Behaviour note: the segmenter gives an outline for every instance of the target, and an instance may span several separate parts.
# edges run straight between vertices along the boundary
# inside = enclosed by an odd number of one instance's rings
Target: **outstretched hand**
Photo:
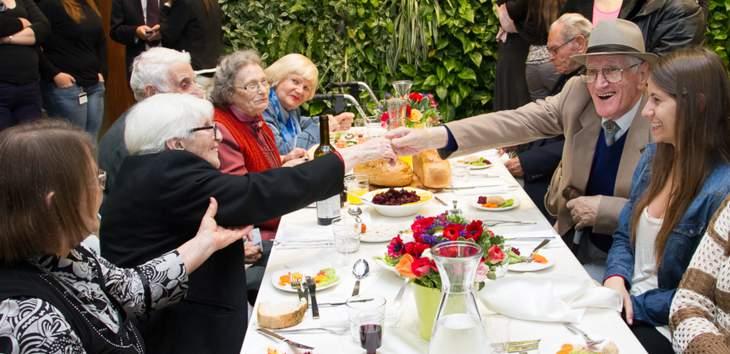
[[[424,150],[441,148],[445,146],[448,139],[448,135],[445,127],[437,127],[422,129],[414,129],[401,127],[385,133],[385,138],[390,139],[394,152],[399,155],[411,155]]]
[[[209,238],[213,252],[219,250],[238,240],[242,240],[253,228],[253,226],[249,225],[245,227],[231,228],[225,228],[217,225],[215,218],[214,218],[217,212],[218,204],[215,198],[211,197],[210,199],[210,203],[203,217],[198,231],[195,237]]]

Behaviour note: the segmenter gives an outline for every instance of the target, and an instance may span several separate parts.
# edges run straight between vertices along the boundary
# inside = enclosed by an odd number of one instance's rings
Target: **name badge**
[[[86,104],[88,101],[87,93],[85,92],[80,92],[78,96],[78,100],[80,105]]]

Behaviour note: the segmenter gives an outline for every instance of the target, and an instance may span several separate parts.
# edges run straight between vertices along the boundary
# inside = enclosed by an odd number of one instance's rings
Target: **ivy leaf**
[[[438,86],[435,91],[437,96],[439,99],[440,100],[445,100],[447,97],[448,91],[446,87],[444,86]]]
[[[448,72],[451,72],[459,69],[461,65],[457,59],[455,58],[450,58],[444,61],[444,65]]]
[[[436,86],[439,82],[439,79],[434,75],[429,75],[425,80],[423,84],[423,86],[428,87],[432,87]]]
[[[446,69],[440,66],[439,65],[436,69],[436,73],[439,80],[439,81],[443,81],[447,73]]]
[[[458,77],[463,80],[467,80],[476,81],[476,74],[472,68],[467,67],[465,68],[464,68],[459,72]]]
[[[408,64],[401,64],[400,66],[399,64],[400,70],[400,72],[404,74],[409,77],[415,77],[416,75],[416,69],[414,65]]]
[[[457,90],[451,90],[449,93],[449,100],[452,105],[457,107],[461,105],[461,102],[462,98]]]
[[[482,58],[482,54],[478,52],[470,52],[469,55],[472,62],[478,67],[481,65]]]

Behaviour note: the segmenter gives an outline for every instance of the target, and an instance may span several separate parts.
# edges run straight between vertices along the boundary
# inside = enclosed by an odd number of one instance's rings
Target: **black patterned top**
[[[80,301],[83,307],[81,311],[92,315],[109,330],[116,333],[121,329],[120,317],[113,303],[117,303],[123,307],[127,315],[140,317],[150,311],[181,300],[184,296],[187,289],[188,275],[178,251],[173,251],[134,268],[126,269],[117,267],[99,256],[97,250],[82,244],[70,252],[67,257],[45,256],[30,260],[31,264],[52,275],[66,290]],[[11,298],[0,302],[0,353],[85,353],[84,347],[79,337],[61,311],[46,301],[35,298]],[[99,284],[103,284],[106,289],[101,289]]]

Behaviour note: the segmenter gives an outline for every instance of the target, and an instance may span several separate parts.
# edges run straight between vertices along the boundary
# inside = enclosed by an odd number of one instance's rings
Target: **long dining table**
[[[295,349],[287,346],[257,332],[258,325],[256,310],[263,301],[272,304],[297,301],[297,293],[279,289],[274,285],[280,272],[321,269],[334,266],[340,279],[338,284],[330,288],[317,291],[318,303],[344,301],[350,296],[356,279],[351,272],[354,261],[364,257],[370,264],[370,274],[361,281],[360,294],[386,297],[386,323],[379,353],[428,353],[428,343],[418,335],[418,318],[412,290],[408,286],[397,307],[390,306],[404,281],[374,260],[387,252],[387,242],[373,243],[362,242],[357,253],[346,255],[338,254],[332,244],[321,241],[332,237],[331,227],[317,225],[316,210],[310,206],[285,215],[282,219],[250,320],[241,353],[250,354],[267,353],[268,348],[278,348],[277,353],[296,353]],[[454,199],[467,219],[530,221],[530,224],[503,224],[489,227],[496,233],[521,246],[532,247],[546,237],[552,241],[540,252],[555,263],[550,268],[528,274],[537,277],[548,276],[556,278],[584,280],[591,278],[566,245],[513,177],[509,173],[494,149],[474,154],[487,157],[493,164],[488,168],[471,170],[468,176],[453,177],[453,186],[475,188],[446,189],[434,194],[448,205],[432,200],[425,204],[418,214],[430,217],[451,209]],[[481,307],[486,336],[493,344],[527,340],[540,340],[540,349],[518,353],[555,353],[559,347],[556,343],[575,342],[581,340],[561,323],[529,321],[510,318]],[[304,331],[297,333],[282,333],[286,338],[314,347],[313,353],[365,353],[349,332],[346,306],[321,307],[319,319],[313,319],[311,311],[307,311],[302,323],[294,328],[324,328],[328,330]],[[646,352],[616,311],[605,309],[588,309],[577,326],[592,337],[607,339],[615,343],[621,353],[641,354]],[[363,205],[364,219],[369,228],[396,235],[398,230],[408,230],[415,216],[388,217],[380,215],[369,207]],[[519,206],[511,210],[497,212],[479,210],[472,205],[478,195],[509,193],[519,201]],[[505,277],[522,276],[526,274],[508,271]],[[459,158],[450,159],[452,165],[459,163]],[[481,291],[490,291],[488,284]],[[345,206],[341,214],[348,214]]]

